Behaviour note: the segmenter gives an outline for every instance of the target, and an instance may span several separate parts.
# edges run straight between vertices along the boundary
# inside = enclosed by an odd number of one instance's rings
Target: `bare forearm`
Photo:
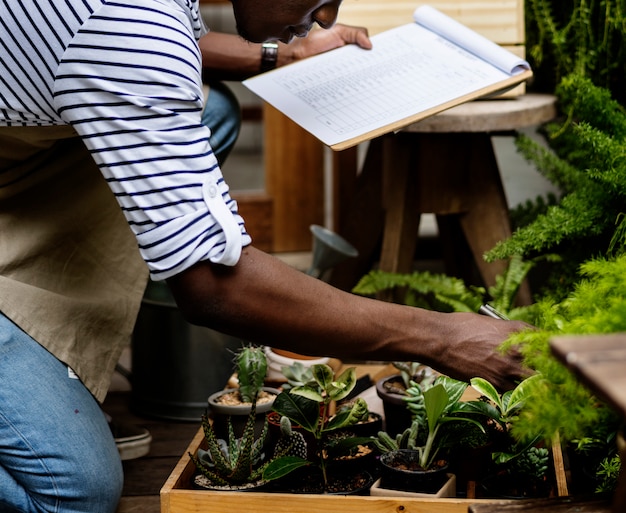
[[[214,32],[209,32],[199,40],[199,44],[202,55],[202,63],[205,76],[217,80],[242,80],[259,73],[261,66],[261,44],[251,43],[236,35]],[[279,44],[278,59],[277,66],[285,65],[293,60],[292,52],[287,49],[287,45]]]
[[[513,360],[504,360],[492,350],[516,326],[475,315],[443,314],[364,298],[341,291],[297,271],[268,255],[249,247],[244,250],[240,262],[232,268],[201,263],[169,281],[180,308],[192,322],[236,335],[246,340],[285,348],[306,354],[321,354],[343,358],[421,361],[453,376],[470,379],[468,359],[481,360],[474,368],[478,375],[497,380],[497,374],[509,374],[501,383],[519,376],[519,369]],[[494,339],[487,342],[483,339],[485,332]],[[493,375],[487,375],[491,364]],[[482,339],[472,343],[473,338]]]
[[[198,41],[202,56],[202,64],[206,78],[218,80],[242,80],[259,73],[261,69],[261,44],[251,43],[236,35],[210,31]],[[329,30],[314,30],[305,38],[297,38],[288,44],[278,43],[278,49],[276,67],[280,67],[298,60],[349,44],[355,44],[363,48],[372,48],[365,28],[353,27],[337,24]]]

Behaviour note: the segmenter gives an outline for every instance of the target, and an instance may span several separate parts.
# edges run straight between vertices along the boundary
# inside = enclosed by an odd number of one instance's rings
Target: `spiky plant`
[[[231,420],[228,420],[228,440],[219,439],[215,433],[213,426],[205,414],[202,418],[202,426],[207,444],[207,450],[198,449],[197,455],[189,454],[199,472],[207,478],[211,484],[218,486],[239,486],[260,481],[267,462],[263,462],[263,448],[268,432],[268,423],[266,418],[260,437],[255,440],[256,401],[252,400],[253,404],[241,437],[237,438],[234,433]]]

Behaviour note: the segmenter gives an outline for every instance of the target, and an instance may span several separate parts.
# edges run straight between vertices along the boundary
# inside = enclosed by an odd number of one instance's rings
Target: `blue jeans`
[[[70,377],[67,367],[15,325],[0,312],[0,513],[52,512],[57,513],[114,513],[122,493],[123,473],[118,451],[106,419],[96,400],[78,379]],[[236,98],[224,84],[211,84],[211,90],[202,120],[212,131],[210,143],[221,165],[238,137],[240,126],[240,110]]]
[[[111,513],[115,511],[122,491],[123,473],[118,451],[106,419],[97,402],[80,381],[69,376],[68,368],[0,313],[0,512]]]
[[[221,167],[235,143],[240,132],[241,120],[240,106],[235,96],[229,88],[224,84],[220,82],[209,82],[210,90],[206,104],[202,116],[202,123],[210,128],[212,133],[209,142]]]

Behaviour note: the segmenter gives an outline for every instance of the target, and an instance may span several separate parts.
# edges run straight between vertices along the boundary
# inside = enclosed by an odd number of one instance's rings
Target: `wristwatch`
[[[261,62],[260,71],[265,72],[271,70],[275,68],[277,63],[278,45],[279,44],[271,42],[267,42],[262,44],[261,53]]]

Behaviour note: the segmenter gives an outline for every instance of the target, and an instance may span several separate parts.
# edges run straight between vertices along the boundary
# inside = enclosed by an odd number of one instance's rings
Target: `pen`
[[[478,313],[489,316],[493,318],[495,318],[505,320],[510,320],[506,316],[498,311],[490,305],[488,304],[484,304],[479,308]]]

